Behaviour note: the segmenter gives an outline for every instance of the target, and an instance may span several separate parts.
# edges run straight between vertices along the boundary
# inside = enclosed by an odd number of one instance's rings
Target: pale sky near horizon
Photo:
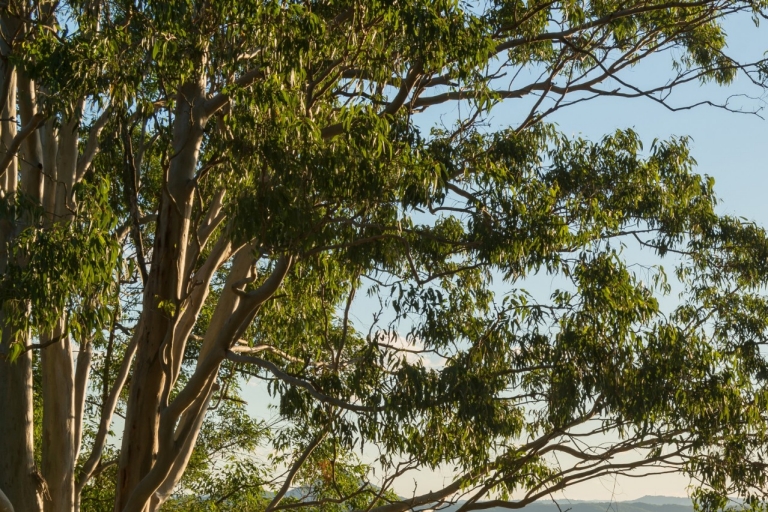
[[[604,98],[575,105],[553,115],[549,120],[556,122],[565,134],[596,140],[618,129],[631,128],[638,132],[648,148],[654,138],[665,139],[671,136],[691,136],[691,153],[698,162],[697,172],[715,177],[715,193],[720,198],[719,213],[742,216],[768,227],[768,210],[764,197],[768,182],[765,154],[763,148],[767,148],[768,122],[756,116],[732,113],[705,106],[686,111],[672,112],[648,99],[624,99]],[[679,474],[652,477],[634,478],[622,477],[593,480],[568,489],[559,499],[630,501],[647,495],[687,496],[688,480]],[[744,60],[759,60],[768,48],[768,27],[756,28],[747,17],[728,24],[730,54]],[[671,103],[679,105],[695,102],[704,98],[720,98],[746,90],[746,81],[741,77],[731,87],[723,88],[713,85],[701,87],[697,84],[680,89],[671,97]],[[453,471],[421,472],[416,478],[409,476],[394,489],[403,496],[410,496],[416,483],[420,493],[438,489],[452,481]],[[633,72],[638,81],[668,76],[669,69],[663,61],[639,66]],[[492,128],[502,128],[506,120],[514,116],[515,101],[496,108],[491,117]],[[259,387],[247,386],[244,394],[253,401]],[[263,418],[266,412],[263,403],[257,409]],[[757,100],[749,104],[758,107],[762,104]],[[768,108],[761,113],[768,117]]]

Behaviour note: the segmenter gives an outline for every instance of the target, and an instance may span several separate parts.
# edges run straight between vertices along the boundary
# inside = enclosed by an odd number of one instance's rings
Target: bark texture
[[[32,352],[26,351],[11,362],[12,344],[26,341],[14,338],[6,321],[6,313],[0,310],[0,428],[0,485],[10,506],[17,511],[35,512],[42,510],[42,492],[45,488],[42,478],[35,464],[33,440],[33,397]],[[8,42],[19,24],[3,16],[0,20],[0,29],[3,35],[0,51],[4,57],[0,66],[2,77],[2,116],[0,140],[3,157],[8,163],[0,177],[0,195],[12,204],[18,191],[19,159],[10,149],[15,146],[22,152],[22,178],[32,177],[32,187],[22,189],[33,196],[40,191],[33,185],[39,182],[39,170],[35,164],[40,162],[40,144],[36,133],[30,133],[23,141],[19,141],[15,120],[20,113],[21,125],[28,124],[36,117],[32,101],[33,94],[29,79],[19,75],[5,58],[9,53]],[[4,218],[0,220],[0,274],[6,272],[9,262],[8,245],[28,220],[23,217],[18,224]],[[17,92],[19,108],[17,112]]]
[[[31,352],[22,353],[13,363],[9,359],[9,351],[11,343],[10,331],[6,327],[3,331],[2,343],[0,347],[0,411],[3,411],[0,423],[0,451],[3,455],[0,459],[0,487],[16,510],[34,512],[42,510],[42,499],[43,481],[35,465],[33,443],[33,405],[32,356]]]
[[[178,334],[176,327],[180,318],[183,296],[187,282],[185,278],[193,190],[192,185],[205,125],[204,104],[204,83],[201,77],[200,81],[183,86],[177,96],[176,120],[173,138],[175,154],[170,163],[168,185],[164,190],[158,215],[152,262],[144,294],[141,329],[136,331],[137,341],[137,353],[135,366],[130,385],[130,393],[118,472],[116,511],[123,510],[135,488],[152,468],[158,451],[158,430],[160,426],[160,413],[167,403],[174,377],[172,355],[180,353],[177,346],[187,340]]]
[[[74,473],[77,454],[75,443],[74,376],[71,342],[69,336],[61,336],[60,331],[55,335],[60,339],[41,351],[42,392],[43,396],[43,435],[41,444],[42,452],[42,473],[48,486],[48,493],[44,508],[45,512],[71,512],[74,508]]]

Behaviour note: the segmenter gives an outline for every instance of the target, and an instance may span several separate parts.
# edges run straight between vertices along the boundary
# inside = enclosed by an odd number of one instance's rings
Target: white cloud
[[[394,331],[379,331],[375,335],[380,344],[395,350],[401,355],[405,356],[406,361],[412,364],[421,363],[425,368],[438,369],[444,366],[445,362],[445,358],[432,351],[428,351],[420,339],[412,336],[407,338]]]

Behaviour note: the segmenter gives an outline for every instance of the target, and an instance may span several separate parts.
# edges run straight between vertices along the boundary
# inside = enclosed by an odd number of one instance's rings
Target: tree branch
[[[322,431],[318,433],[315,437],[305,449],[294,463],[289,471],[283,484],[270,503],[266,506],[265,512],[272,512],[289,490],[294,478],[306,460],[322,441],[328,433],[330,427],[326,426]]]
[[[226,354],[226,358],[231,361],[246,364],[252,364],[269,371],[277,378],[287,383],[307,390],[313,397],[322,402],[355,412],[362,412],[369,413],[384,410],[380,407],[373,407],[351,404],[340,399],[325,394],[317,390],[312,383],[291,375],[279,368],[276,364],[258,357],[250,355],[239,354],[229,350]]]
[[[27,124],[16,135],[7,150],[2,160],[0,160],[0,178],[2,178],[15,155],[18,151],[23,141],[35,131],[45,119],[44,115],[36,112],[32,117]]]
[[[81,344],[76,364],[75,373],[74,399],[75,415],[74,450],[75,456],[79,455],[82,442],[83,419],[85,406],[85,401],[90,373],[93,348],[90,340],[84,340]]]
[[[101,457],[112,420],[121,392],[127,380],[132,360],[137,348],[137,337],[134,336],[128,346],[124,355],[122,363],[117,377],[106,402],[102,405],[101,418],[90,456],[83,466],[78,476],[75,488],[75,493],[80,494],[84,486],[95,473]]]
[[[227,93],[221,92],[206,101],[204,108],[205,115],[209,117],[228,103],[230,99],[230,95]],[[259,68],[255,68],[243,74],[242,76],[235,80],[232,86],[239,87],[247,87],[256,81],[265,77],[264,71]]]
[[[76,182],[80,182],[89,168],[99,150],[99,135],[109,120],[109,116],[112,111],[111,106],[108,105],[90,129],[88,137],[84,151],[78,160],[76,175]]]
[[[438,491],[428,493],[405,500],[380,506],[365,510],[358,509],[352,512],[405,512],[418,506],[425,505],[443,500],[459,491],[472,478],[467,475],[456,480],[451,484],[444,488]]]

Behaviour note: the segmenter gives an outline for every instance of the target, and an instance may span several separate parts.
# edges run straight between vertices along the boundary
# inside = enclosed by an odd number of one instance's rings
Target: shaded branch
[[[231,350],[227,352],[226,358],[231,361],[246,364],[253,364],[272,373],[275,377],[284,382],[307,390],[313,397],[322,402],[355,412],[361,412],[370,413],[383,410],[383,407],[377,407],[363,406],[349,403],[345,401],[325,394],[317,390],[313,384],[297,377],[293,376],[282,370],[275,364],[271,362],[255,356],[235,353]]]
[[[209,117],[228,103],[230,99],[230,95],[222,91],[206,101],[204,107],[205,116]],[[264,71],[259,68],[255,68],[245,73],[237,79],[228,87],[247,87],[260,79],[263,79],[266,75]]]
[[[78,160],[76,174],[76,182],[81,181],[88,170],[99,149],[99,135],[109,120],[109,116],[112,112],[111,106],[107,106],[101,115],[97,119],[89,131],[88,137],[84,151]]]
[[[45,116],[40,113],[35,113],[26,125],[17,133],[6,151],[5,155],[1,161],[0,159],[0,179],[4,176],[5,172],[15,156],[24,140],[30,136],[40,125],[45,120]]]
[[[135,335],[128,346],[116,379],[113,385],[107,400],[102,406],[100,422],[91,453],[88,459],[84,464],[78,476],[75,488],[77,494],[81,493],[84,486],[95,474],[104,448],[111,423],[120,395],[128,377],[133,357],[136,351],[138,338]]]
[[[272,512],[289,490],[296,475],[303,465],[306,460],[322,441],[326,436],[331,426],[326,426],[322,431],[318,433],[310,443],[302,452],[289,471],[283,484],[270,503],[266,506],[265,512]]]

